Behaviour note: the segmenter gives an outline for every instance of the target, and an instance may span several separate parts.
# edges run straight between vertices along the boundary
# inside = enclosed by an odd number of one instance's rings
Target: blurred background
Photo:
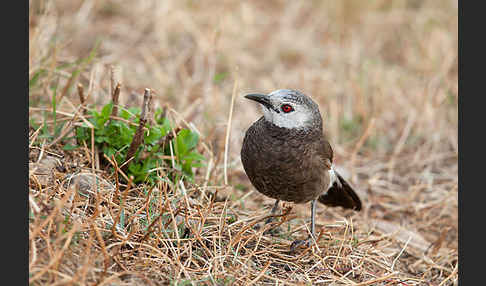
[[[94,76],[93,95],[102,102],[108,100],[109,65],[119,65],[123,84],[122,100],[128,101],[132,92],[141,94],[146,86],[156,91],[160,105],[168,103],[196,123],[203,134],[224,132],[235,78],[239,78],[231,141],[236,146],[240,143],[246,127],[261,114],[259,109],[241,97],[247,91],[269,92],[281,88],[296,88],[309,95],[319,103],[327,131],[340,148],[354,145],[372,118],[376,120],[363,149],[382,155],[393,150],[407,122],[413,121],[405,146],[415,148],[429,142],[433,151],[457,149],[457,20],[457,1],[255,1],[30,1],[30,30],[29,74],[51,63],[53,52],[57,62],[71,62],[88,55],[98,41],[97,58],[90,73],[81,74],[80,81],[88,82]],[[214,147],[220,149],[221,141],[216,140]]]
[[[358,217],[364,221],[378,219],[404,225],[423,235],[430,243],[440,239],[445,252],[457,258],[458,46],[458,1],[373,0],[319,1],[289,1],[279,0],[257,1],[109,1],[41,0],[29,2],[29,79],[40,69],[49,69],[85,58],[96,48],[96,57],[79,75],[77,80],[91,91],[90,103],[105,103],[109,101],[110,71],[115,66],[116,75],[122,83],[121,100],[123,104],[139,106],[144,88],[152,88],[156,94],[155,104],[171,107],[179,112],[186,121],[192,122],[213,151],[216,170],[222,170],[226,130],[234,85],[237,81],[229,146],[229,183],[236,188],[227,190],[234,198],[241,198],[251,187],[241,165],[239,154],[245,130],[262,115],[256,104],[243,99],[246,92],[267,92],[282,88],[297,89],[312,97],[320,106],[325,130],[330,136],[337,164],[356,186],[364,200],[365,209]],[[42,105],[50,99],[44,95],[50,81],[49,76],[39,77],[39,88],[30,92],[29,101],[30,106]],[[342,212],[319,208],[320,219],[338,219]],[[271,205],[271,199],[254,193],[250,201]],[[214,184],[223,184],[222,172],[215,172],[211,178]],[[68,81],[70,74],[58,71],[61,87]],[[297,210],[307,215],[309,206],[297,206]]]

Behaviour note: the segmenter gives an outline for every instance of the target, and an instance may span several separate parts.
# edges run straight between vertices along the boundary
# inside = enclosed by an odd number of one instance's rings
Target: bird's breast
[[[317,136],[309,132],[298,130],[292,130],[270,126],[266,123],[259,120],[252,125],[248,130],[244,139],[241,152],[241,157],[244,169],[250,180],[257,190],[262,193],[273,198],[299,203],[308,201],[313,199],[322,192],[321,184],[322,170],[320,170],[321,160],[314,149],[314,141],[317,140]]]

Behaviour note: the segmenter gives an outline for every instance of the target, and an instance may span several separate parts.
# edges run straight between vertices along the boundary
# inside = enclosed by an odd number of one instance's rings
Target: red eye
[[[281,110],[285,113],[288,113],[294,110],[292,106],[288,104],[285,104],[281,106]]]

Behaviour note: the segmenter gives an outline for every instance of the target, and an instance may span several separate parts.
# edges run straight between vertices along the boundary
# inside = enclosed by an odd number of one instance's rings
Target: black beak
[[[246,98],[257,102],[261,104],[267,108],[272,109],[273,109],[273,107],[268,95],[262,94],[248,94],[244,96]]]

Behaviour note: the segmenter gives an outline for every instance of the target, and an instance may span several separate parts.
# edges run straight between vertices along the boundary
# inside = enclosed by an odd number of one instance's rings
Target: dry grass
[[[37,121],[41,109],[50,108],[51,86],[58,84],[57,121],[82,122],[84,118],[75,86],[82,83],[87,103],[102,104],[110,99],[112,77],[122,82],[120,101],[122,105],[140,105],[144,88],[155,91],[154,106],[169,106],[171,118],[181,125],[185,122],[202,135],[201,150],[208,159],[206,167],[197,170],[195,184],[184,182],[173,185],[163,182],[153,188],[120,184],[119,174],[102,170],[90,145],[74,151],[63,151],[61,143],[48,145],[35,129],[30,132],[29,204],[31,215],[29,227],[29,271],[31,285],[93,284],[102,285],[270,284],[399,285],[453,285],[457,283],[458,232],[457,211],[457,99],[458,95],[457,28],[457,2],[449,1],[155,1],[52,1],[29,1],[29,78],[42,68],[47,71],[30,93],[30,117]],[[242,138],[247,127],[260,116],[260,109],[240,98],[247,91],[270,91],[278,88],[296,88],[311,96],[319,103],[335,152],[336,162],[355,186],[363,200],[364,209],[357,213],[318,206],[317,230],[321,235],[314,246],[290,256],[287,249],[293,239],[306,237],[310,210],[308,205],[288,205],[277,225],[262,225],[273,202],[255,191],[245,176],[239,157]],[[94,174],[107,181],[88,197],[77,196],[73,188],[67,188],[65,175],[81,171]],[[99,37],[101,42],[96,58],[77,74],[54,68],[88,55]],[[232,96],[236,78],[238,82],[227,143],[226,138]],[[274,236],[263,232],[268,228],[280,229]],[[48,166],[39,164],[46,158],[52,158]]]

